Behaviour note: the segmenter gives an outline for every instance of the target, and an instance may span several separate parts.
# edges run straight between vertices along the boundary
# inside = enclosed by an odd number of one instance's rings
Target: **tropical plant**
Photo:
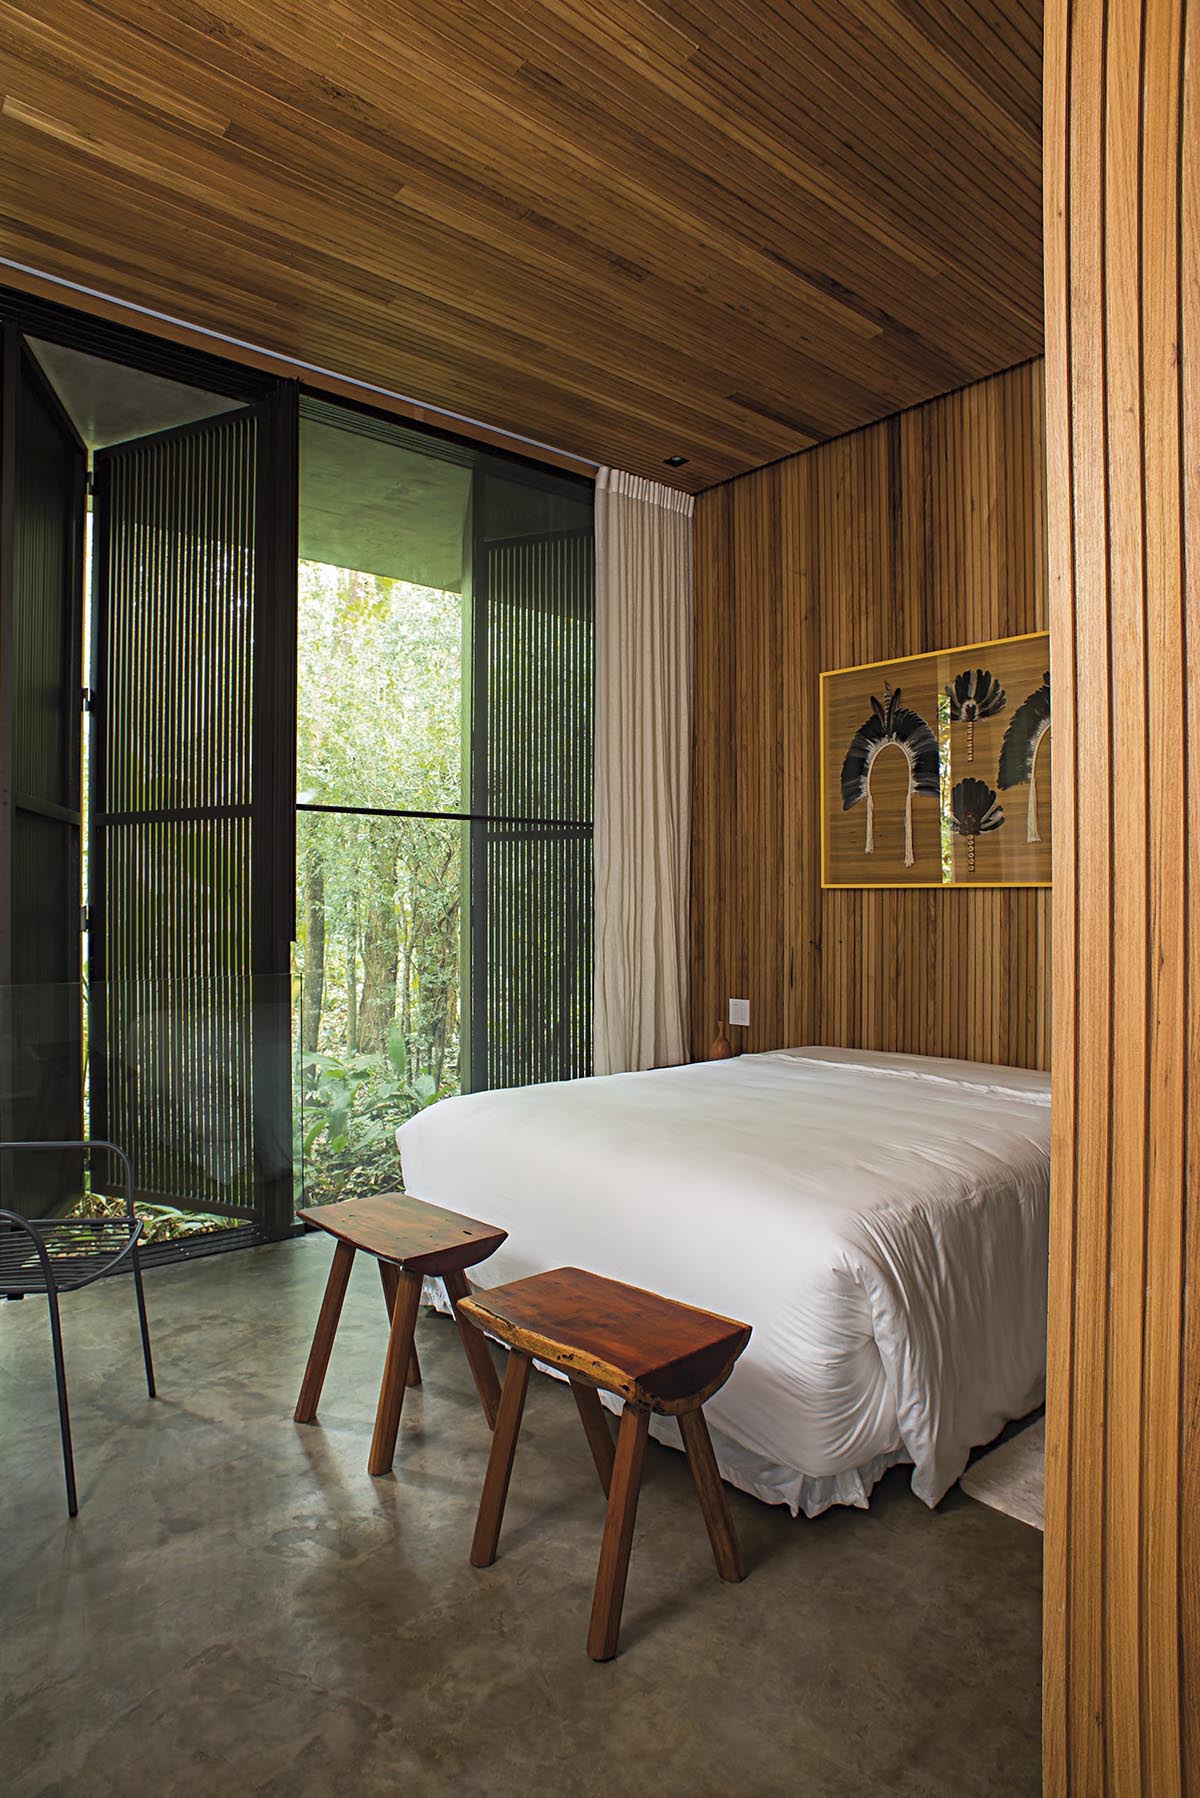
[[[408,1118],[447,1095],[454,1089],[441,1086],[429,1069],[411,1073],[403,1028],[395,1021],[389,1029],[386,1057],[339,1057],[321,1053],[300,1054],[301,1103],[306,1200],[352,1196],[397,1182],[396,1128]]]

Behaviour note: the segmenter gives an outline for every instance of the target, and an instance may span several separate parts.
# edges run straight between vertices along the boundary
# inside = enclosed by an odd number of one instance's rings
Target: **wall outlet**
[[[748,999],[742,998],[729,998],[728,1021],[730,1025],[741,1026],[749,1026],[750,1020],[750,1003]]]

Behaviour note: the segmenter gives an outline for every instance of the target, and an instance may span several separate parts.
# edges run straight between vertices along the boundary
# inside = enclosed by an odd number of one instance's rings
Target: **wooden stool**
[[[488,1259],[505,1240],[508,1232],[404,1194],[389,1193],[299,1211],[299,1219],[336,1237],[334,1255],[294,1417],[300,1423],[314,1423],[355,1253],[360,1250],[377,1258],[390,1324],[387,1352],[368,1464],[371,1475],[386,1475],[392,1467],[406,1384],[420,1384],[420,1374],[413,1339],[424,1276],[440,1276],[451,1304],[488,1426],[495,1428],[500,1396],[499,1382],[484,1338],[461,1311],[469,1290],[464,1270]]]
[[[724,1384],[751,1336],[751,1327],[578,1269],[563,1268],[481,1292],[461,1302],[461,1311],[509,1346],[510,1352],[470,1557],[472,1565],[485,1568],[494,1561],[533,1357],[567,1374],[608,1504],[588,1638],[588,1654],[595,1660],[609,1660],[616,1652],[650,1413],[676,1415],[720,1578],[738,1582],[746,1575],[701,1405]],[[625,1399],[615,1450],[598,1391],[611,1391]]]

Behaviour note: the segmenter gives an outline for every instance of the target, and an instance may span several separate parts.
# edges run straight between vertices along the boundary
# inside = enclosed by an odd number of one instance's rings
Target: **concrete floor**
[[[682,1455],[650,1442],[619,1658],[598,1667],[583,1652],[603,1504],[568,1389],[534,1377],[497,1565],[472,1571],[466,1558],[489,1441],[451,1324],[430,1316],[417,1330],[426,1384],[407,1396],[395,1476],[373,1482],[365,1469],[386,1315],[373,1264],[355,1267],[318,1427],[295,1427],[290,1416],[330,1255],[324,1239],[311,1238],[150,1272],[147,1284],[161,1399],[145,1399],[130,1284],[110,1281],[63,1302],[81,1496],[79,1519],[65,1516],[44,1302],[0,1305],[4,1557],[0,1566],[0,1783],[10,1798],[244,1798],[369,1798],[382,1793],[594,1798],[841,1798],[869,1792],[953,1798],[1038,1792],[1040,1535],[955,1493],[933,1515],[909,1493],[904,1469],[889,1474],[867,1513],[838,1510],[810,1523],[733,1494],[750,1577],[736,1588],[717,1581]]]

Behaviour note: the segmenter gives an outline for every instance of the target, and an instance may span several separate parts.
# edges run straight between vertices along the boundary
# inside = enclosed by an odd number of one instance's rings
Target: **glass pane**
[[[305,1203],[311,1204],[378,1191],[400,1182],[394,1130],[413,1112],[458,1088],[463,1050],[460,997],[466,826],[451,821],[304,813],[299,816],[297,969],[302,992],[294,1021],[300,1077]]]
[[[301,426],[301,480],[299,600],[298,789],[300,803],[420,810],[464,810],[463,707],[464,592],[471,469],[388,437],[305,418]]]
[[[290,1087],[255,1077],[256,1049],[282,1033],[285,1046],[292,1004],[290,979],[259,979],[231,1012],[231,981],[141,981],[0,987],[0,1140],[63,1140],[106,1135],[127,1151],[133,1166],[135,1204],[148,1244],[259,1222],[259,1195],[264,1186],[291,1173],[293,1105]],[[76,1154],[9,1153],[0,1157],[0,1203],[29,1215],[115,1215],[124,1210],[124,1192],[119,1165],[97,1156],[88,1170]],[[105,1053],[105,1019],[122,1018],[118,1053]]]
[[[591,486],[565,480],[548,473],[502,473],[493,465],[487,467],[483,484],[481,537],[489,543],[592,530],[594,498]]]

